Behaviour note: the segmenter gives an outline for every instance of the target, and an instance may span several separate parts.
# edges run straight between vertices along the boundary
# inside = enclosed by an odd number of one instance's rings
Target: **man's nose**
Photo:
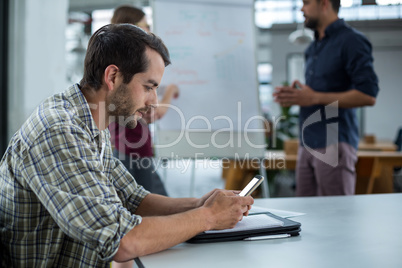
[[[146,105],[157,106],[158,104],[158,99],[156,90],[152,90],[149,95],[147,101]]]

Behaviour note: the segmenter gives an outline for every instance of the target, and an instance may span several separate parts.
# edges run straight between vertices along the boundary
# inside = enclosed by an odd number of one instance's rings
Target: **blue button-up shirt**
[[[365,36],[345,23],[343,19],[339,19],[325,29],[325,37],[320,41],[316,32],[316,40],[308,47],[305,53],[306,65],[305,74],[306,84],[316,91],[323,92],[344,92],[352,89],[356,89],[370,96],[376,97],[379,90],[378,85],[378,79],[374,71],[373,65],[372,48],[370,43]],[[352,108],[345,109],[340,108],[335,112],[328,112],[323,105],[315,105],[317,106],[300,107],[300,139],[303,145],[312,148],[323,148],[335,142],[345,142],[357,148],[359,139],[356,109]],[[331,130],[335,139],[329,140]]]

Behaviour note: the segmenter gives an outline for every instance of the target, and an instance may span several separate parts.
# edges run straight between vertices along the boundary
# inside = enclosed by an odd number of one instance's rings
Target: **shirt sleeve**
[[[343,57],[346,61],[345,65],[346,67],[346,71],[351,79],[354,88],[364,93],[373,97],[377,96],[379,90],[378,83],[378,78],[374,70],[373,61],[372,51],[372,47],[370,43],[367,38],[362,35],[358,33],[353,33],[355,34],[350,34],[345,38],[346,44],[344,52],[345,57]]]
[[[100,163],[98,147],[92,136],[83,129],[75,125],[67,124],[60,124],[45,131],[35,142],[25,154],[23,162],[24,167],[23,175],[27,183],[54,220],[64,233],[72,238],[89,244],[98,254],[102,260],[111,260],[117,251],[120,241],[124,235],[141,222],[142,218],[130,212],[123,204],[113,184],[113,180],[105,175],[102,164]],[[144,196],[132,197],[138,205]]]

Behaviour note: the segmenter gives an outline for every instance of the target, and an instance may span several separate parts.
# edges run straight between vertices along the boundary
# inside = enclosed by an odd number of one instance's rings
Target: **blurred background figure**
[[[158,107],[151,109],[147,112],[134,129],[127,128],[116,123],[112,123],[109,127],[111,135],[112,143],[115,147],[114,156],[119,158],[133,176],[137,182],[150,192],[167,196],[166,190],[160,177],[156,171],[157,167],[155,167],[153,160],[154,155],[151,134],[148,124],[150,124],[164,116],[167,111],[172,99],[177,98],[179,94],[179,90],[176,85],[172,84],[161,88],[164,89],[163,99],[159,101]],[[110,23],[117,24],[126,23],[135,25],[147,32],[150,32],[150,26],[147,21],[146,14],[140,9],[133,6],[124,5],[116,8]],[[124,263],[119,263],[113,262],[112,268],[126,268],[133,267],[133,261],[129,261]]]
[[[112,141],[115,147],[115,156],[121,160],[139,184],[152,193],[167,195],[166,190],[156,170],[153,160],[154,155],[150,129],[148,125],[161,118],[167,111],[172,99],[177,98],[179,94],[179,90],[176,85],[172,84],[162,88],[164,92],[163,96],[159,103],[158,107],[149,110],[139,122],[134,129],[127,128],[116,123],[112,123],[109,127],[111,133]],[[141,28],[145,31],[150,32],[150,28],[145,14],[141,9],[131,6],[124,5],[115,9],[111,22],[112,24],[127,23],[132,24]]]
[[[305,18],[305,26],[315,31],[315,39],[310,45],[305,52],[306,65],[305,70],[305,84],[295,81],[289,86],[276,87],[274,95],[276,102],[285,107],[300,105],[299,125],[300,145],[298,155],[296,170],[296,192],[297,196],[350,195],[355,194],[356,175],[355,166],[357,159],[357,150],[359,139],[358,121],[355,107],[374,106],[379,89],[378,79],[373,67],[372,45],[364,35],[351,27],[338,17],[340,5],[340,0],[310,0],[303,2],[302,11]],[[314,119],[315,114],[326,115],[324,119]]]

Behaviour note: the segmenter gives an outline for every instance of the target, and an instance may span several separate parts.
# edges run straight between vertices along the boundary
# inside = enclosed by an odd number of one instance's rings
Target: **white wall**
[[[68,0],[15,0],[10,2],[10,41],[9,46],[10,50],[9,61],[9,129],[8,133],[9,139],[13,135],[42,100],[56,92],[60,92],[66,88],[65,55],[65,30],[67,22]]]
[[[361,131],[365,134],[374,134],[379,139],[395,140],[397,129],[402,126],[402,92],[401,88],[402,82],[402,20],[391,20],[387,21],[367,21],[347,22],[362,32],[366,35],[373,45],[374,67],[379,79],[380,92],[377,98],[377,104],[373,107],[366,107],[364,115],[365,128]],[[303,52],[307,46],[301,46],[293,45],[288,42],[288,37],[290,33],[296,29],[296,25],[276,25],[269,31],[271,34],[271,48],[273,71],[273,86],[279,85],[286,80],[286,56],[290,53]],[[277,108],[278,114],[280,110]]]

